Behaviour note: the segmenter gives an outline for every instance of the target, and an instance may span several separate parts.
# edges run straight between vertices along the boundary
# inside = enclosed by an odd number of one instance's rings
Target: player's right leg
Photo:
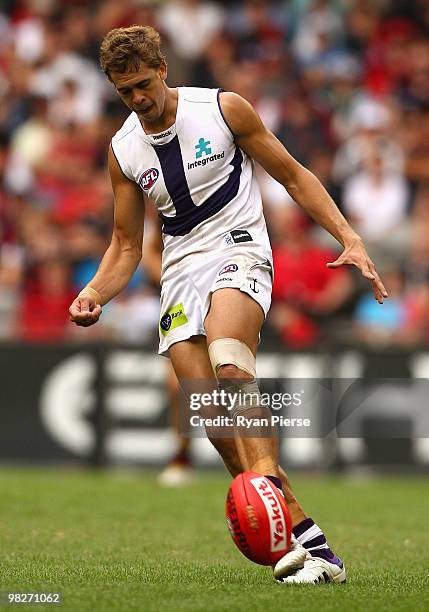
[[[184,420],[182,417],[180,407],[180,390],[178,381],[173,369],[170,360],[167,366],[167,378],[166,383],[170,415],[170,426],[175,435],[176,448],[174,453],[167,464],[158,476],[158,482],[164,486],[181,486],[187,484],[192,481],[194,476],[193,472],[190,452],[191,440],[189,436],[188,428],[181,429],[181,424]],[[186,407],[182,407],[183,411]]]

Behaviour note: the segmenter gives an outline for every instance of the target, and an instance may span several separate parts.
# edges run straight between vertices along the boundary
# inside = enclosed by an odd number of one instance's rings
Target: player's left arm
[[[361,238],[350,226],[316,176],[294,159],[279,140],[264,125],[252,105],[235,93],[224,92],[220,93],[220,102],[223,115],[235,138],[236,144],[267,171],[275,179],[283,185],[291,196],[313,219],[339,241],[344,249],[336,261],[327,264],[328,267],[335,268],[345,264],[352,264],[359,268],[363,276],[371,282],[375,298],[380,303],[388,296],[387,292],[366,250]]]

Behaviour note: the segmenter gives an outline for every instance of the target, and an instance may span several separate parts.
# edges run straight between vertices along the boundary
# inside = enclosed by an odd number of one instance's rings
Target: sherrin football
[[[266,477],[250,471],[238,475],[232,482],[228,492],[226,504],[226,521],[233,540],[241,552],[253,562],[263,565],[273,565],[289,551],[292,526],[290,514],[283,496],[276,486]]]

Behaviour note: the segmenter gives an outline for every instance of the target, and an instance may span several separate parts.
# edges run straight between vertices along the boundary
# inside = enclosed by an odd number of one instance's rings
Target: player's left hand
[[[382,305],[384,299],[388,297],[388,293],[380,277],[377,272],[375,267],[366,250],[361,238],[353,240],[350,244],[346,245],[341,255],[335,261],[326,264],[328,268],[337,268],[343,265],[355,265],[361,272],[363,276],[371,282],[373,293],[376,300]]]

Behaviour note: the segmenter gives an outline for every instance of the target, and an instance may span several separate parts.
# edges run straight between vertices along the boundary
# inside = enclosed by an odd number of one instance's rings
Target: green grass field
[[[429,497],[426,481],[415,478],[388,478],[356,481],[318,476],[294,475],[295,489],[316,520],[324,527],[335,550],[344,557],[348,570],[348,584],[289,587],[275,584],[269,569],[252,564],[243,557],[233,545],[225,525],[224,504],[228,481],[225,475],[205,474],[195,483],[179,490],[160,489],[152,473],[140,472],[99,473],[53,470],[1,468],[0,473],[0,591],[60,591],[63,595],[62,611],[189,611],[322,610],[409,611],[428,610]],[[59,606],[37,605],[34,609],[55,609]],[[18,609],[30,609],[22,604]]]

